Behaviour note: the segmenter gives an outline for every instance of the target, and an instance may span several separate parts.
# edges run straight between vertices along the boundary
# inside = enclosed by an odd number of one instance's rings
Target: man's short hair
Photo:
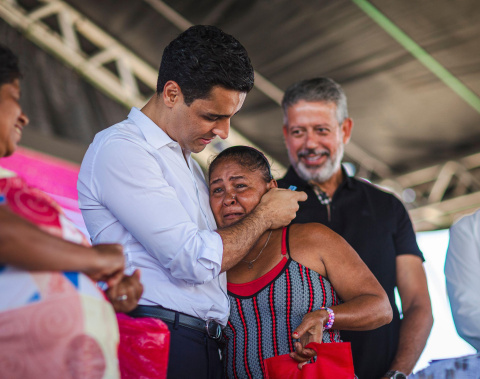
[[[332,102],[336,105],[337,121],[341,125],[348,116],[347,101],[346,96],[340,85],[330,78],[324,77],[317,78],[309,79],[297,82],[286,89],[282,101],[282,106],[284,114],[284,123],[287,124],[287,114],[288,108],[294,105],[301,100],[309,102]]]
[[[18,59],[14,53],[7,47],[0,44],[0,86],[8,83],[12,83],[16,79],[21,78],[21,74],[18,63]]]
[[[165,48],[160,66],[157,84],[157,94],[161,94],[167,81],[173,80],[181,87],[185,102],[188,106],[196,99],[207,98],[212,88],[217,85],[228,89],[247,93],[253,88],[254,80],[254,71],[246,50],[235,38],[213,26],[196,25],[191,27],[182,33]]]

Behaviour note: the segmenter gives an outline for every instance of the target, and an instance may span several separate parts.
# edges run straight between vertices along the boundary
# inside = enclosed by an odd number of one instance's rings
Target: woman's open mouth
[[[15,130],[19,135],[23,135],[22,134],[23,127],[19,125],[15,125]]]

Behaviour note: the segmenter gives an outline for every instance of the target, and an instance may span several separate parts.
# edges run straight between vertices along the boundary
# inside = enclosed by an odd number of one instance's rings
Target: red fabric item
[[[254,280],[246,283],[227,283],[227,290],[234,294],[238,296],[251,296],[259,291],[269,284],[275,279],[285,266],[288,261],[284,256],[281,261],[271,270],[269,272]]]
[[[151,318],[132,318],[124,314],[117,313],[117,317],[120,334],[120,340],[118,354],[121,377],[123,379],[161,379],[166,378],[167,373],[170,337],[170,333],[166,324],[159,319]]]
[[[297,366],[299,364],[287,354],[274,357],[264,360],[266,371],[266,379],[308,379],[312,378],[321,379],[351,379],[355,378],[350,342],[334,343],[325,343],[321,344],[312,342],[305,346],[314,350],[317,352],[317,361],[313,363],[309,363],[303,366],[300,371]]]

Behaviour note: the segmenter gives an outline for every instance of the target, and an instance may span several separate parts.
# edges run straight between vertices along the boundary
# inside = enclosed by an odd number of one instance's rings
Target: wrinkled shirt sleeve
[[[473,215],[465,216],[450,228],[450,237],[445,266],[445,271],[447,290],[455,325],[459,335],[478,350],[480,350],[480,210]]]
[[[99,200],[145,249],[151,255],[174,277],[193,285],[206,283],[219,275],[221,267],[223,247],[220,235],[213,231],[200,229],[187,213],[174,188],[169,185],[154,157],[134,142],[117,138],[107,142],[97,152],[93,163],[91,184],[97,194]]]

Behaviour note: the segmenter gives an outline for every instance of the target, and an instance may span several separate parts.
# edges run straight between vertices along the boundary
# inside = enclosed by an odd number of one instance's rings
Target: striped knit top
[[[226,357],[226,373],[228,378],[265,378],[263,363],[264,359],[279,355],[286,354],[294,350],[293,343],[291,336],[296,327],[300,324],[305,314],[321,307],[337,306],[340,302],[330,282],[318,273],[289,258],[278,274],[251,295],[244,296],[233,293],[234,288],[230,285],[228,293],[231,306],[230,318],[224,332],[227,338]],[[323,333],[323,343],[341,342],[339,330],[329,330]],[[282,254],[290,253],[288,243],[288,227],[283,229],[282,240]],[[255,280],[261,282],[263,277]]]

